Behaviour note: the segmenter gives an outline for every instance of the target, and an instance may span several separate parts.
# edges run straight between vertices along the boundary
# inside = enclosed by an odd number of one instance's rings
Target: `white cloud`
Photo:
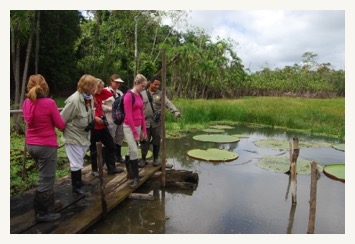
[[[331,63],[333,69],[345,69],[345,11],[327,10],[319,10],[315,11],[307,10],[297,11],[269,10],[241,11],[230,10],[226,11],[216,10],[201,11],[197,10],[192,10],[189,15],[189,25],[194,26],[201,27],[210,35],[214,38],[218,36],[225,39],[232,38],[235,42],[239,44],[236,48],[238,55],[242,60],[245,67],[255,71],[267,66],[271,68],[282,68],[287,65],[293,65],[301,62],[303,53],[308,52],[312,52],[318,55],[318,63]]]

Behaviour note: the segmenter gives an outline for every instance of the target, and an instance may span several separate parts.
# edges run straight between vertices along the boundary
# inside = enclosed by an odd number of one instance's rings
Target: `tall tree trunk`
[[[22,79],[22,84],[20,97],[19,104],[19,110],[21,107],[22,101],[24,100],[24,96],[26,84],[28,70],[30,55],[32,47],[33,37],[33,32],[31,32],[30,37],[28,41],[28,44],[26,53],[26,57]],[[24,134],[24,130],[22,126],[21,127],[22,118],[21,114],[16,114],[14,117],[14,129],[17,134]]]
[[[135,23],[135,51],[134,55],[135,59],[135,69],[134,78],[138,73],[138,49],[137,44],[138,46],[138,16],[141,14],[139,13],[138,15],[134,17]]]
[[[19,62],[20,56],[20,42],[18,38],[16,42],[16,39],[15,32],[13,28],[11,28],[11,52],[12,60],[13,74],[15,82],[15,86],[14,109],[19,109],[19,93],[20,87],[19,89],[20,79],[20,72],[19,70],[20,66]]]
[[[40,37],[40,10],[36,11],[37,15],[36,32],[36,41],[35,58],[35,73],[38,74],[38,70],[39,56]]]

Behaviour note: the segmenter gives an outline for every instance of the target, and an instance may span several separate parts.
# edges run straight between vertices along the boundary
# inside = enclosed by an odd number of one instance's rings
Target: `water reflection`
[[[301,135],[268,129],[259,129],[242,127],[230,130],[226,130],[225,134],[249,134],[249,138],[242,138],[238,143],[224,144],[207,143],[193,140],[192,136],[203,132],[192,132],[186,137],[179,139],[168,139],[167,144],[167,161],[177,169],[190,170],[199,174],[199,184],[195,190],[169,189],[163,189],[146,185],[141,186],[136,192],[155,195],[155,201],[148,201],[128,199],[123,202],[115,209],[109,213],[107,219],[100,221],[89,229],[86,233],[106,234],[110,233],[123,234],[186,234],[190,233],[199,234],[270,234],[306,234],[309,214],[310,175],[297,175],[297,207],[292,208],[291,199],[284,199],[289,180],[288,175],[267,171],[256,166],[257,161],[265,156],[288,155],[288,150],[275,150],[258,147],[254,144],[256,140],[269,138],[289,140],[296,136],[302,141],[323,141],[331,143],[339,142],[328,138]],[[322,175],[318,181],[317,196],[317,211],[315,225],[315,234],[345,234],[345,184]],[[195,160],[187,156],[187,151],[194,148],[207,149],[211,147],[218,148],[236,152],[240,157],[236,160],[224,163],[214,163]],[[299,159],[314,160],[323,165],[341,163],[345,163],[345,152],[329,148],[300,148]]]

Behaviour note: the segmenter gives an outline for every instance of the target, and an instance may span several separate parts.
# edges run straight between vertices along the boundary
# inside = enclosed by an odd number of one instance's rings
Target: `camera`
[[[155,123],[159,123],[160,121],[160,119],[161,115],[159,111],[157,114],[156,112],[153,116],[153,120]]]
[[[103,120],[105,126],[107,127],[109,125],[107,119],[105,115],[103,115],[99,117]]]
[[[86,132],[90,131],[94,128],[95,124],[95,121],[93,120],[89,123],[88,124],[84,129]]]

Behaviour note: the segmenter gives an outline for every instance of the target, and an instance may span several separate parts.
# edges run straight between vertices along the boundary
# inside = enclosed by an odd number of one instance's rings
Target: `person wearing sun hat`
[[[123,130],[123,125],[117,125],[113,122],[112,115],[112,105],[115,100],[119,97],[123,95],[123,91],[119,90],[120,85],[124,83],[124,82],[120,77],[118,74],[114,74],[109,77],[108,82],[108,86],[104,88],[112,93],[112,97],[109,98],[103,101],[102,106],[104,112],[106,116],[108,123],[108,128],[113,139],[115,144],[115,151],[116,161],[120,163],[123,163],[124,161],[122,157],[121,151],[121,147],[123,142],[124,137]]]

